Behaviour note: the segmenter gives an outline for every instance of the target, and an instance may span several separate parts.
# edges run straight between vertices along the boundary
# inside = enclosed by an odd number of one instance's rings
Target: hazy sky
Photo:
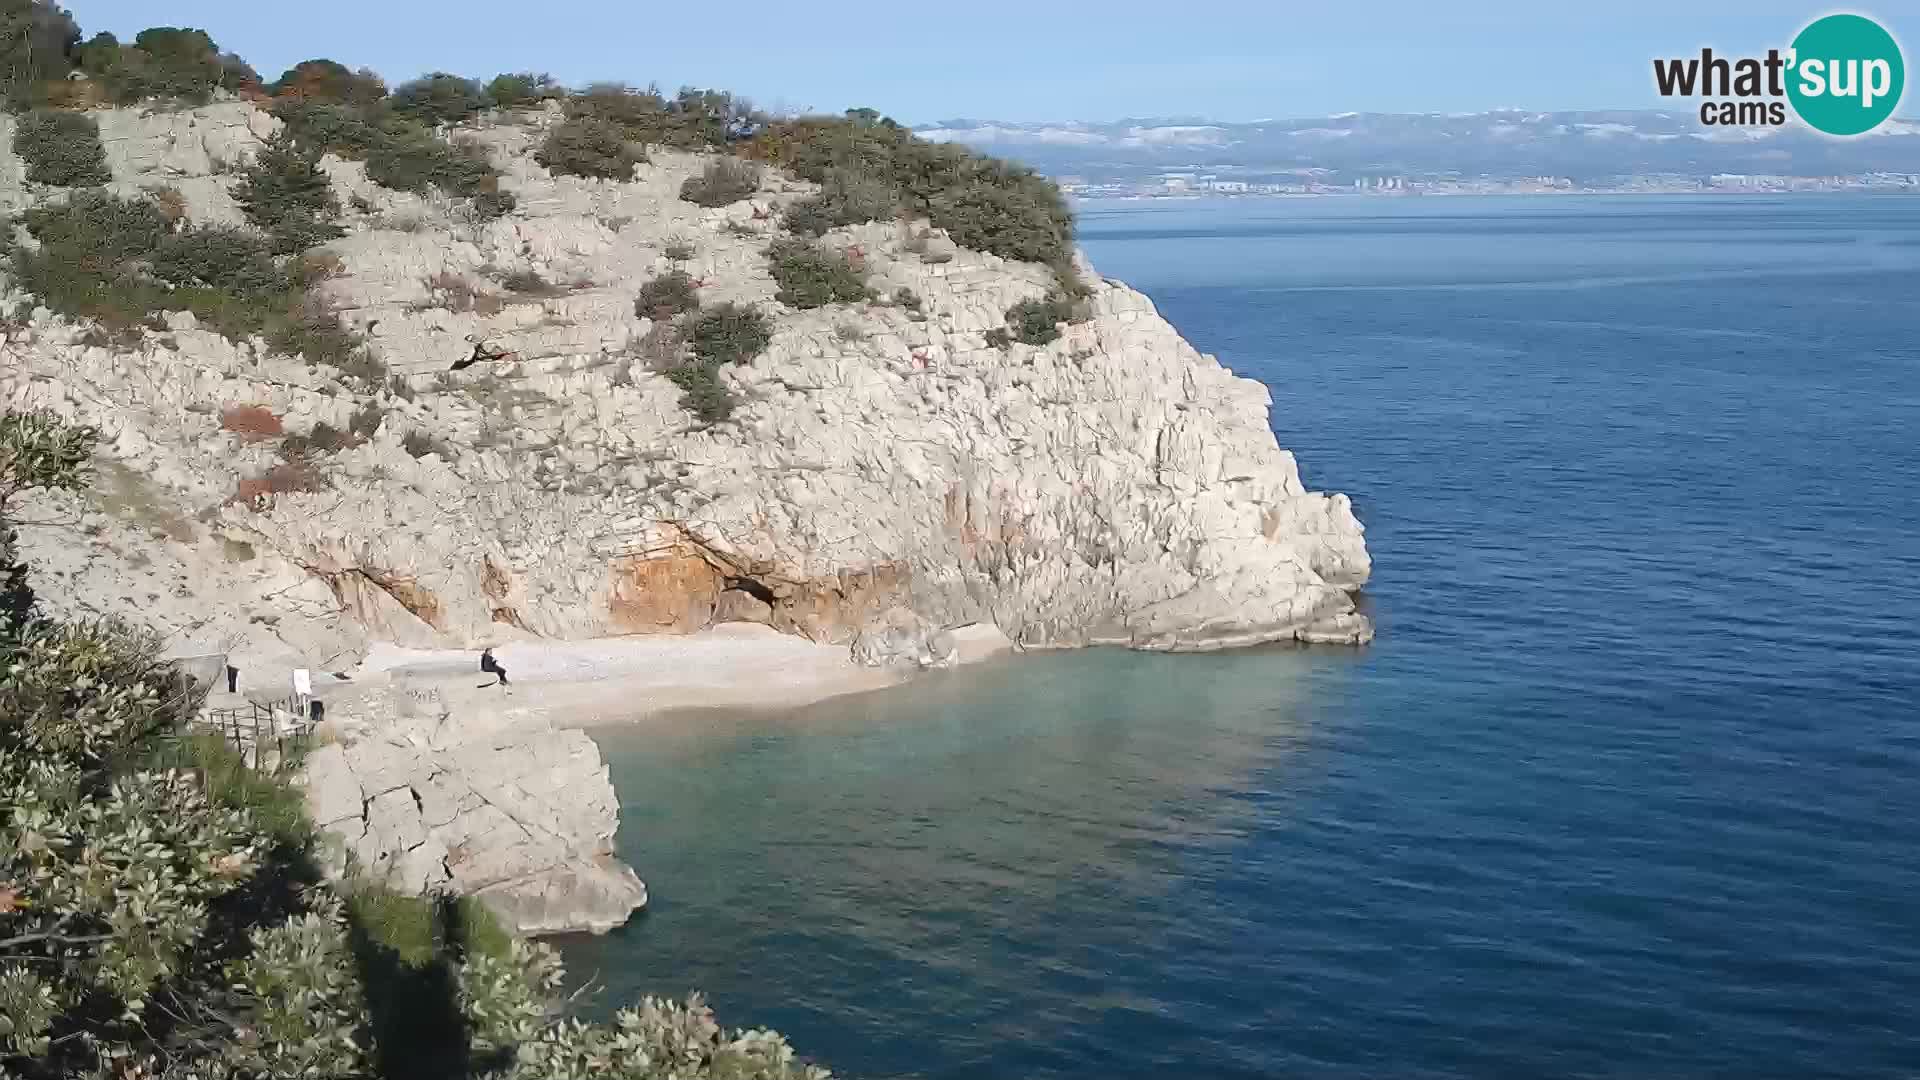
[[[1344,111],[1474,111],[1504,106],[1545,109],[1653,106],[1650,60],[1711,47],[1744,55],[1787,44],[1802,24],[1835,8],[1814,3],[1611,0],[1570,10],[1565,0],[1323,0],[1312,5],[1274,0],[1103,0],[950,0],[850,3],[833,0],[282,0],[65,0],[87,34],[106,28],[124,36],[155,22],[203,27],[270,79],[298,60],[321,56],[375,69],[394,82],[437,68],[484,77],[507,70],[543,70],[570,84],[599,80],[721,87],[768,105],[831,110],[867,104],[912,124],[959,117],[1030,120],[1196,115],[1227,120],[1324,115]],[[1878,18],[1901,39],[1910,67],[1920,63],[1920,0],[1880,0],[1849,9]],[[1920,90],[1903,103],[1903,115],[1920,114]]]

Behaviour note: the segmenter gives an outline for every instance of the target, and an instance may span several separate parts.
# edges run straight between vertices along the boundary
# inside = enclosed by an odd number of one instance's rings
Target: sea
[[[804,1056],[855,1079],[1920,1077],[1920,197],[1801,195],[1247,200],[1083,205],[1082,243],[1097,267],[1143,291],[1197,347],[1272,389],[1272,425],[1312,488],[1351,493],[1376,565],[1363,600],[1380,633],[1366,649],[1272,647],[1189,657],[1097,650],[1026,656],[810,708],[596,732],[623,804],[618,849],[653,888],[652,909],[611,936],[566,943],[567,961],[601,1014],[638,995],[703,991],[726,1024],[780,1029]]]

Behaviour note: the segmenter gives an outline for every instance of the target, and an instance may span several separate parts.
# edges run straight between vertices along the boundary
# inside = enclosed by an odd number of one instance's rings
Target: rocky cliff
[[[42,592],[68,608],[137,609],[180,641],[232,647],[245,663],[325,665],[373,641],[469,645],[515,637],[689,632],[719,621],[754,621],[822,641],[851,643],[869,625],[992,623],[1027,647],[1115,643],[1150,649],[1200,649],[1274,640],[1360,642],[1372,633],[1349,599],[1370,572],[1361,529],[1345,496],[1308,492],[1268,425],[1269,392],[1185,343],[1145,297],[1082,266],[1093,316],[1045,347],[987,344],[1009,305],[1047,292],[1049,270],[960,249],[923,223],[876,223],[833,230],[823,243],[853,252],[879,296],[910,288],[920,307],[880,301],[799,311],[778,304],[763,254],[784,205],[814,189],[771,173],[750,199],[707,210],[677,198],[704,158],[656,150],[630,183],[551,176],[532,156],[555,112],[484,119],[459,135],[483,144],[518,201],[513,214],[482,223],[454,202],[389,191],[370,182],[360,162],[324,161],[348,214],[324,295],[397,378],[370,396],[329,369],[226,340],[178,314],[137,342],[113,341],[12,294],[0,394],[12,407],[48,407],[104,429],[102,496],[43,510],[84,530],[26,529],[29,560],[56,569]],[[195,222],[240,222],[229,175],[280,122],[242,101],[184,111],[96,111],[117,191],[174,189]],[[676,264],[697,278],[703,302],[749,302],[777,317],[770,347],[722,374],[743,403],[728,423],[700,425],[643,357],[652,322],[634,311],[639,287]],[[299,435],[322,423],[365,436],[310,463],[316,490],[274,493],[264,479],[284,461],[275,432]],[[0,207],[16,210],[59,194],[28,184],[0,117]],[[508,362],[449,372],[477,339],[514,353]],[[264,429],[232,418],[272,414]]]

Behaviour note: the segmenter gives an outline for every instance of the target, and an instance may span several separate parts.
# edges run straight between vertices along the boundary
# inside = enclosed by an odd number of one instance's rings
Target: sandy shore
[[[390,681],[437,687],[450,705],[468,704],[565,714],[565,727],[632,721],[664,712],[703,708],[773,708],[798,706],[840,695],[882,689],[909,677],[898,671],[862,667],[850,661],[846,647],[817,644],[753,624],[729,624],[688,636],[643,636],[571,642],[514,642],[495,648],[494,655],[510,676],[508,690],[484,685],[493,680],[478,670],[478,650],[423,650],[376,644],[363,663],[349,673],[356,688]]]

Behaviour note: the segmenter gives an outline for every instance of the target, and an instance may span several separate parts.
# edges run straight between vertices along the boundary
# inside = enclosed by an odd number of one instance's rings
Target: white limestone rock
[[[399,687],[372,692],[358,702],[355,730],[341,742],[317,748],[302,765],[310,815],[362,872],[398,890],[413,893],[447,891],[481,898],[510,927],[523,934],[608,931],[647,903],[646,888],[634,872],[610,856],[618,808],[606,767],[589,737],[517,714],[482,715],[471,725]]]
[[[45,406],[108,431],[102,454],[131,479],[88,543],[29,529],[23,545],[61,573],[41,591],[76,611],[135,600],[142,614],[176,635],[227,640],[256,667],[349,663],[368,640],[467,645],[509,637],[688,632],[739,618],[850,648],[868,625],[902,608],[926,626],[992,625],[1021,647],[1116,643],[1146,649],[1202,649],[1273,640],[1363,642],[1372,632],[1349,598],[1371,572],[1362,530],[1346,497],[1307,491],[1268,423],[1270,392],[1192,349],[1142,295],[1083,266],[1092,317],[1046,347],[987,345],[1009,305],[1047,293],[1050,270],[958,248],[938,229],[887,222],[837,229],[821,241],[859,256],[877,295],[911,289],[919,309],[880,301],[801,312],[780,306],[761,251],[783,205],[813,188],[775,177],[751,200],[711,211],[677,199],[678,186],[704,166],[701,156],[659,150],[627,183],[551,176],[532,159],[552,112],[472,125],[519,202],[514,215],[476,224],[456,201],[379,190],[358,162],[325,161],[341,195],[362,194],[373,210],[348,213],[349,234],[330,246],[343,268],[323,289],[396,376],[392,390],[360,396],[328,370],[224,340],[178,316],[134,350],[104,347],[16,294],[0,397],[10,407]],[[680,244],[704,302],[752,302],[777,317],[772,344],[722,376],[743,402],[730,423],[703,428],[679,405],[680,391],[637,355],[652,326],[632,300]],[[118,188],[179,187],[197,220],[233,220],[230,173],[278,123],[243,102],[187,111],[97,111]],[[222,411],[250,404],[270,410],[291,431],[347,426],[364,406],[383,414],[366,441],[322,461],[327,491],[241,497],[242,486],[278,464],[273,441],[223,429]],[[19,181],[21,165],[0,138],[0,205],[50,196]],[[516,352],[514,361],[451,374],[472,336]],[[552,288],[513,294],[506,275],[532,271]]]

